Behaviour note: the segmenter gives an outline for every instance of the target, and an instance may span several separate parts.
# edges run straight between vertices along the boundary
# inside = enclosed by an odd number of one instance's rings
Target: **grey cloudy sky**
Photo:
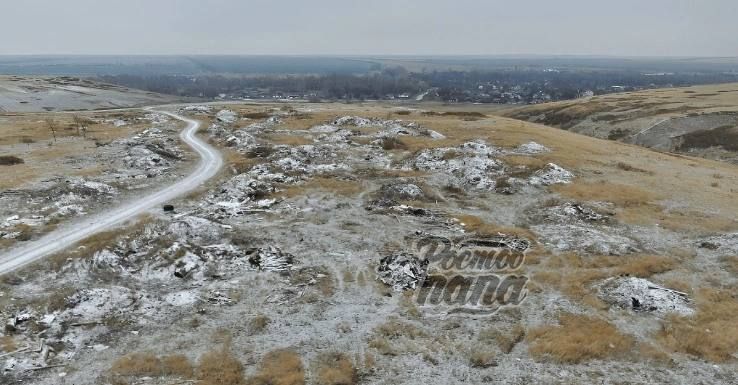
[[[576,54],[662,56],[738,56],[738,0],[370,0],[22,0],[0,0],[0,54],[370,54]]]

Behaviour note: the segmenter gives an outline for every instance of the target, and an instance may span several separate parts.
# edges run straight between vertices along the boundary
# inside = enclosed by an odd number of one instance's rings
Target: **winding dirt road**
[[[156,206],[161,205],[195,189],[217,174],[223,164],[222,156],[219,151],[197,137],[196,133],[200,126],[200,122],[168,112],[148,109],[154,112],[162,113],[187,123],[187,127],[180,133],[180,138],[199,154],[201,159],[196,169],[187,177],[161,190],[127,203],[108,211],[84,218],[80,221],[69,224],[37,240],[11,250],[0,256],[0,275],[8,273],[47,256],[61,251],[90,236],[132,219]]]

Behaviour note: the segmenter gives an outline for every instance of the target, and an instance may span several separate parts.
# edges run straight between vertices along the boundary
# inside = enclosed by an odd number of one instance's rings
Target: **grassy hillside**
[[[651,90],[631,93],[616,94],[572,101],[543,104],[505,110],[500,114],[518,119],[544,124],[591,136],[636,144],[658,150],[684,153],[709,158],[738,162],[738,83],[680,88]]]

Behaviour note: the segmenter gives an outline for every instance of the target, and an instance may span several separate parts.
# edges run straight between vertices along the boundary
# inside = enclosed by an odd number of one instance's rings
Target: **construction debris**
[[[429,261],[426,259],[422,260],[417,257],[410,254],[401,252],[387,256],[381,259],[377,271],[378,279],[387,285],[392,287],[394,291],[400,292],[406,290],[414,290],[427,273],[427,268]]]

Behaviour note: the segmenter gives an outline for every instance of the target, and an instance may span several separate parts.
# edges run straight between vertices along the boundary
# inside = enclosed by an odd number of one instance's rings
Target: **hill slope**
[[[120,108],[169,103],[175,101],[173,97],[131,89],[119,86],[94,82],[89,80],[67,77],[40,77],[0,76],[0,112],[30,112],[116,108]]]
[[[738,83],[681,88],[652,90],[595,97],[586,99],[529,106],[503,111],[503,115],[514,118],[548,125],[591,136],[635,144],[662,151],[685,153],[706,158],[738,162]]]

